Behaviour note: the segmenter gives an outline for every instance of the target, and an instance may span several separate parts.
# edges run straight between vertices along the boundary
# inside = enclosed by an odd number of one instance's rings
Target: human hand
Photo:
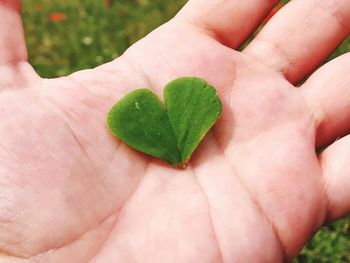
[[[78,72],[67,77],[49,80],[38,77],[27,62],[19,13],[19,2],[0,0],[0,120],[0,262],[281,262],[295,256],[312,235],[326,222],[340,218],[350,212],[350,171],[347,166],[350,159],[350,136],[342,137],[317,157],[316,150],[347,134],[350,128],[350,80],[349,75],[350,55],[346,54],[323,66],[300,89],[293,86],[312,72],[349,33],[350,21],[350,0],[324,1],[320,0],[292,1],[277,14],[243,52],[235,51],[270,11],[278,1],[249,1],[193,0],[172,20],[137,43],[118,59],[95,69]],[[223,116],[202,143],[185,170],[179,170],[133,150],[112,136],[106,127],[106,113],[116,101],[135,88],[150,87],[162,98],[162,89],[167,82],[179,76],[199,76],[215,86],[223,103]]]

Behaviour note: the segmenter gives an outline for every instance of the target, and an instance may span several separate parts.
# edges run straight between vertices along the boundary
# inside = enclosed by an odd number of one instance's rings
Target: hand
[[[63,78],[43,79],[37,76],[27,62],[20,19],[18,2],[0,0],[0,9],[0,175],[0,262],[280,262],[291,259],[324,223],[345,216],[350,210],[350,136],[345,136],[350,130],[350,54],[346,54],[321,67],[299,89],[294,86],[314,70],[350,32],[350,0],[327,1],[323,0],[293,1],[280,10],[242,53],[237,50],[278,1],[248,1],[193,0],[173,19],[131,47],[118,59],[95,69],[82,71]],[[180,170],[135,151],[113,137],[106,127],[105,115],[114,103],[133,89],[141,87],[151,87],[162,99],[162,88],[169,81],[180,76],[199,76],[215,86],[223,102],[222,118],[201,144],[187,169]],[[341,137],[319,156],[315,151],[336,139]]]

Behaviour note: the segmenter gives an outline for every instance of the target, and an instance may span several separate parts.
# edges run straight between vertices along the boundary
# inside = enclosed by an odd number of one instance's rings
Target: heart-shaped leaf
[[[164,88],[164,94],[165,106],[149,89],[139,89],[130,93],[115,104],[109,113],[107,121],[110,129],[121,140],[130,146],[145,153],[161,159],[176,167],[185,167],[193,153],[205,135],[218,119],[222,110],[221,102],[214,88],[201,79],[192,77],[182,77],[171,82]]]

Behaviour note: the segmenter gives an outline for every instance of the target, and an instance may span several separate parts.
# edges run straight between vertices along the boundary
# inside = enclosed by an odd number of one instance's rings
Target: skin
[[[278,1],[191,0],[175,18],[132,46],[117,60],[94,69],[77,72],[67,77],[56,79],[41,79],[28,64],[19,11],[21,2],[0,0],[0,153],[0,262],[246,262],[281,262],[289,260],[299,253],[302,247],[325,223],[345,216],[350,210],[350,137],[346,136],[350,130],[350,54],[346,54],[321,67],[299,89],[294,86],[314,71],[339,43],[350,34],[350,0],[295,0],[280,10],[243,52],[236,51],[252,31],[257,27]],[[106,127],[105,116],[115,102],[135,88],[150,87],[161,97],[164,84],[180,76],[199,76],[216,87],[223,103],[222,117],[197,150],[186,170],[175,169],[164,163],[132,150],[112,136]],[[318,157],[316,150],[329,144],[328,148]]]

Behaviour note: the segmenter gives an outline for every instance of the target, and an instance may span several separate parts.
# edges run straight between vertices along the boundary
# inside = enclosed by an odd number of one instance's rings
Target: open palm
[[[350,159],[350,137],[343,137],[318,156],[315,150],[347,134],[350,128],[350,54],[345,55],[325,65],[299,88],[293,86],[308,75],[350,32],[350,0],[323,1],[319,0],[293,1],[278,13],[243,52],[235,51],[269,12],[278,1],[251,1],[193,0],[173,19],[131,47],[118,59],[95,69],[78,72],[67,77],[49,80],[38,77],[27,63],[19,13],[19,2],[1,0],[0,15],[4,21],[0,27],[0,262],[282,262],[295,256],[312,235],[327,221],[340,218],[350,212],[350,169],[346,166]],[[180,170],[131,149],[110,134],[105,123],[106,114],[114,103],[134,88],[151,87],[161,98],[164,84],[179,76],[195,76],[203,78],[216,87],[223,102],[222,117],[200,146],[187,169]]]

